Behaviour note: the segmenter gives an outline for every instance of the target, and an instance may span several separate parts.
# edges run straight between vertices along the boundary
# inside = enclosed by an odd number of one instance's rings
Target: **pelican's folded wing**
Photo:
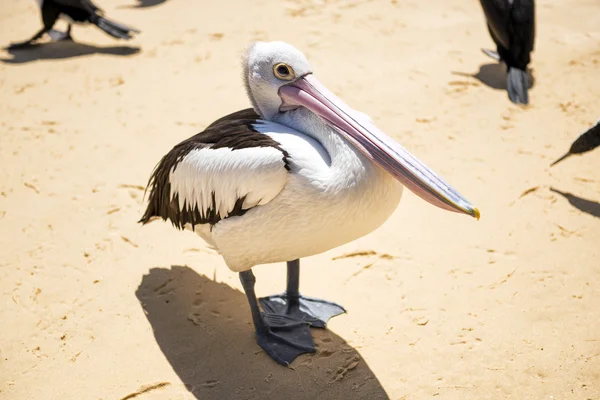
[[[250,209],[268,203],[280,193],[288,179],[288,155],[274,139],[258,131],[254,127],[264,123],[253,110],[243,110],[216,121],[203,132],[188,139],[174,147],[159,163],[152,174],[148,186],[150,193],[147,209],[140,222],[146,223],[156,217],[170,220],[176,227],[183,229],[185,225],[214,224],[225,218],[242,215]]]

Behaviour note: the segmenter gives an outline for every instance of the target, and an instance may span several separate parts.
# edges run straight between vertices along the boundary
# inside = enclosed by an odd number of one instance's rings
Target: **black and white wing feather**
[[[193,229],[196,225],[205,224],[214,225],[223,219],[242,215],[251,208],[266,204],[280,193],[288,179],[288,155],[273,138],[256,130],[255,126],[268,123],[251,109],[247,109],[229,115],[214,122],[202,132],[180,143],[164,156],[153,172],[148,185],[150,192],[147,208],[140,222],[145,224],[155,218],[169,219],[176,228],[182,229],[189,223]]]

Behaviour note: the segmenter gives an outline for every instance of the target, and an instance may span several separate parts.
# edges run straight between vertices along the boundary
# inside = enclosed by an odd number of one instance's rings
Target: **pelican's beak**
[[[367,157],[376,163],[399,181],[410,190],[426,201],[445,210],[467,214],[479,220],[480,215],[479,210],[475,207],[433,171],[376,127],[365,117],[353,110],[322,85],[312,74],[308,74],[280,88],[279,94],[282,99],[282,109],[297,106],[303,106],[322,118]]]

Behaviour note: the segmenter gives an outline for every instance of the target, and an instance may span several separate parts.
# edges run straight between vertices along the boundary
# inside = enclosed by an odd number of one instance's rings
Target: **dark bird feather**
[[[80,23],[91,23],[109,35],[119,39],[131,39],[133,33],[140,33],[140,31],[117,22],[107,19],[103,10],[89,0],[43,0],[40,10],[43,26],[40,30],[28,40],[10,45],[9,49],[25,48],[31,45],[45,34],[50,33],[57,20],[63,15],[68,16],[72,21]],[[59,35],[60,39],[70,39],[71,23],[66,34]]]
[[[530,55],[534,48],[535,34],[535,11],[534,0],[480,0],[486,19],[489,32],[497,47],[497,57],[507,65],[507,87],[510,100],[514,103],[529,104],[528,92],[527,67],[531,60]],[[486,54],[494,58],[496,54],[483,50]]]
[[[179,194],[172,195],[171,188],[170,175],[190,152],[196,149],[213,149],[228,148],[233,151],[243,149],[261,147],[273,147],[281,152],[284,168],[289,171],[289,155],[274,139],[257,131],[252,125],[260,123],[260,116],[252,109],[246,109],[228,115],[213,122],[202,132],[189,138],[178,144],[162,158],[153,171],[147,186],[150,192],[147,208],[139,222],[145,224],[157,218],[171,221],[173,225],[179,229],[183,229],[189,223],[192,227],[202,224],[214,225],[223,219],[235,216],[241,216],[248,210],[243,207],[246,196],[241,196],[237,199],[233,208],[226,216],[218,214],[214,191],[211,193],[212,205],[201,211],[197,206],[193,207],[186,203],[181,209],[179,203]]]
[[[599,146],[600,146],[600,118],[592,127],[580,135],[572,144],[568,152],[564,155],[555,161],[550,165],[551,167],[555,165],[570,156],[576,154],[582,154],[591,151]]]

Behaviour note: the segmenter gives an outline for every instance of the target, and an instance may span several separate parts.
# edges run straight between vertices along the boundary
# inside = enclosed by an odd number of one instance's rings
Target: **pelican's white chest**
[[[259,264],[287,261],[320,253],[339,246],[366,235],[381,226],[395,210],[401,198],[402,186],[392,177],[373,163],[364,158],[360,153],[338,136],[334,137],[337,153],[330,159],[328,154],[316,140],[297,133],[270,133],[290,155],[291,167],[287,183],[279,195],[265,206],[255,207],[242,216],[221,221],[210,230],[205,226],[196,228],[196,232],[216,247],[232,270],[242,271]]]

